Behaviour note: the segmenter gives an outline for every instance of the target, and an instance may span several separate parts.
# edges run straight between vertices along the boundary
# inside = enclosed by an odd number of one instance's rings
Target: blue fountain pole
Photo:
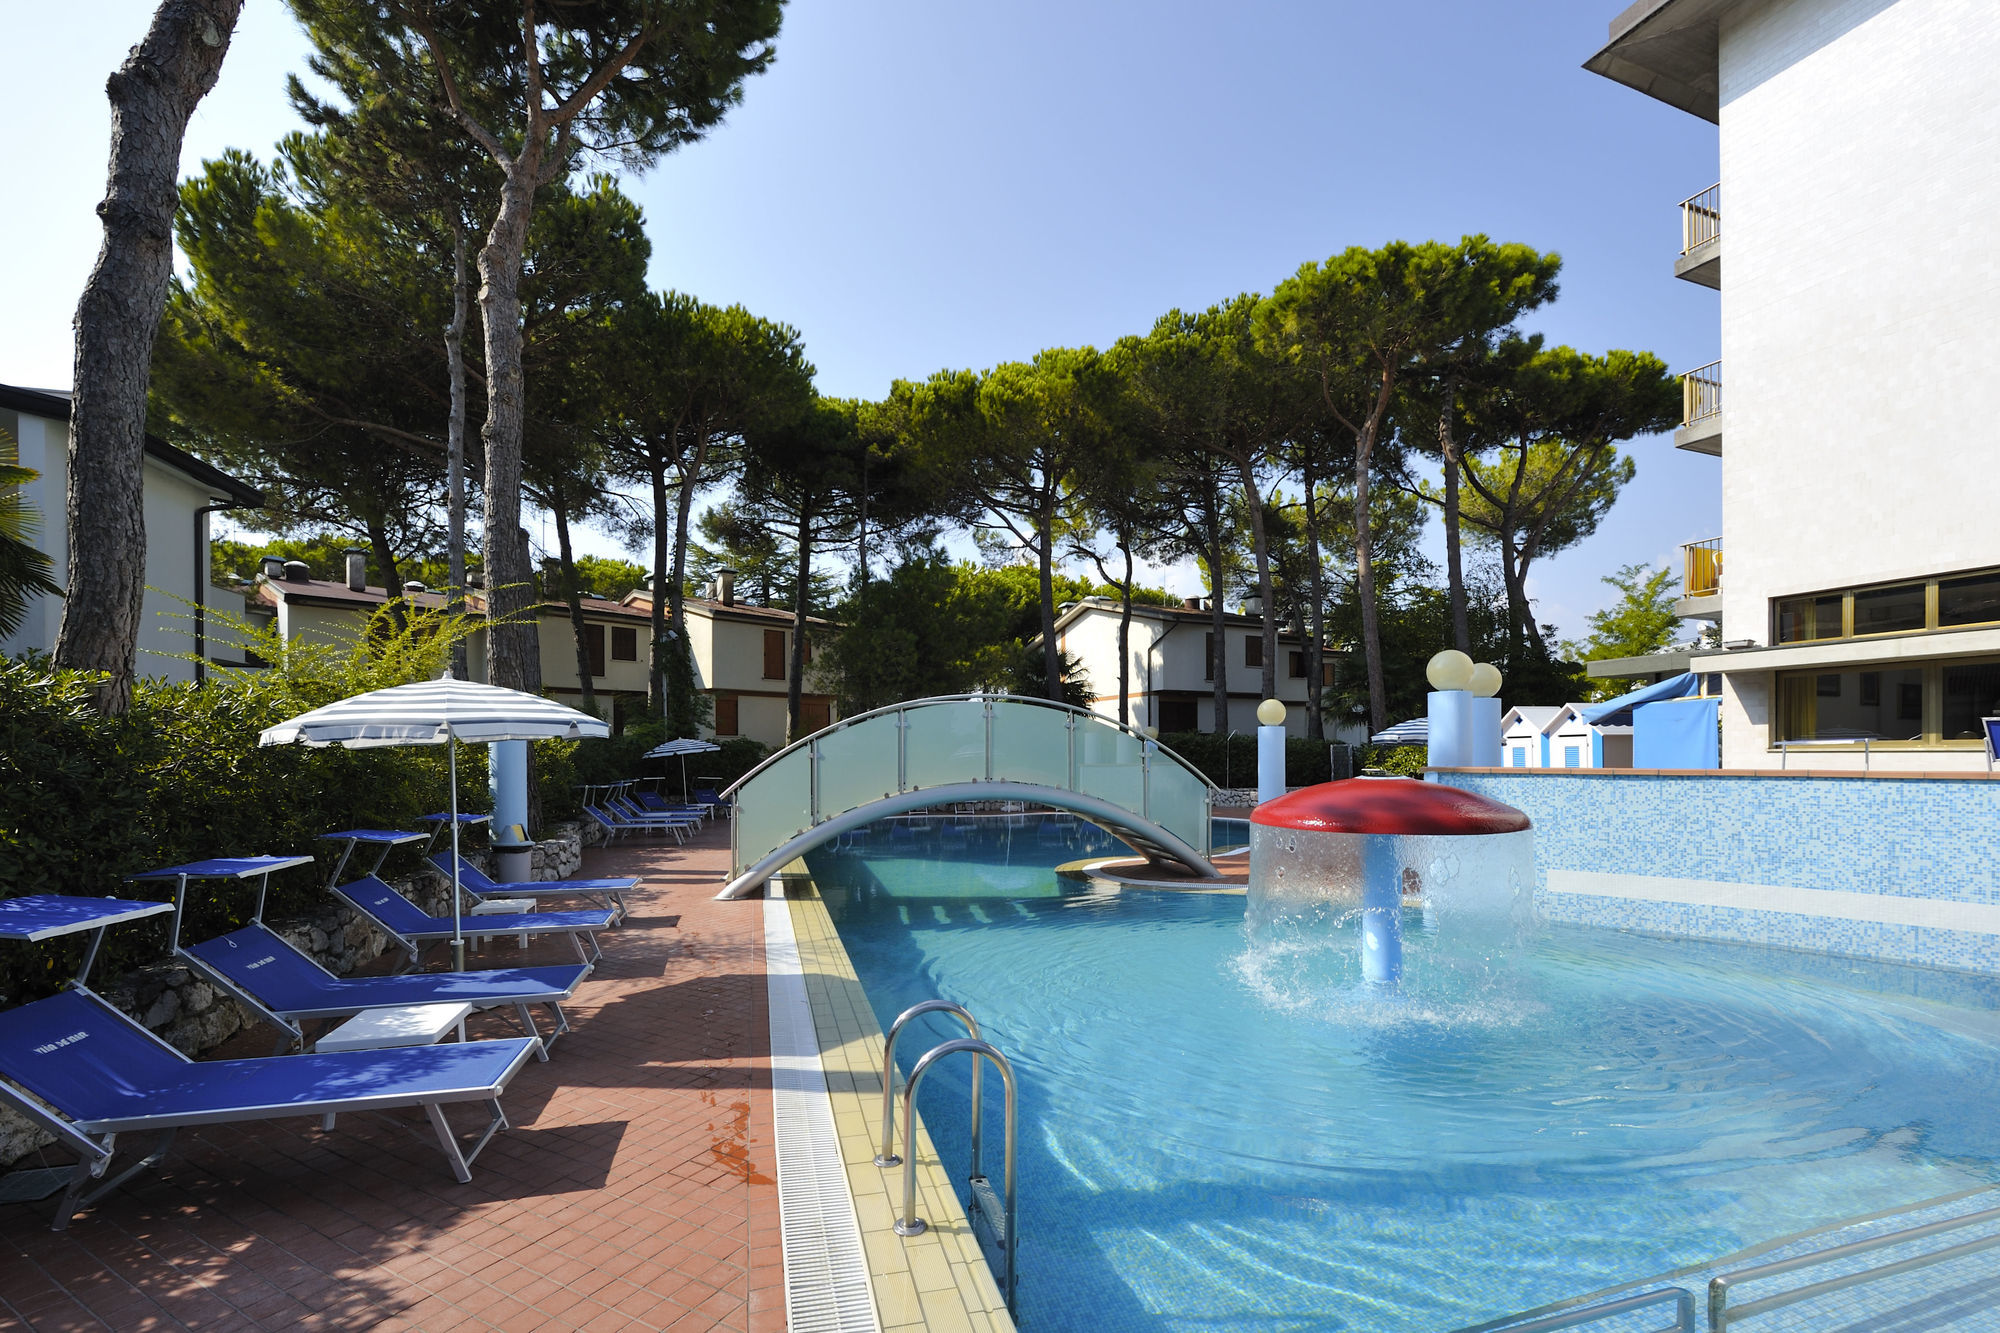
[[[1394,838],[1387,835],[1369,835],[1362,838],[1362,866],[1361,960],[1364,979],[1373,984],[1396,985],[1402,970],[1402,877]]]

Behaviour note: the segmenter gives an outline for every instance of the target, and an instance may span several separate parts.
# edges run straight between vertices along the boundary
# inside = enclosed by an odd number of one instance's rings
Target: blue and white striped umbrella
[[[1417,746],[1428,745],[1428,718],[1416,718],[1394,725],[1372,736],[1370,740],[1372,744],[1395,746]]]
[[[368,748],[394,745],[449,744],[454,966],[463,969],[464,955],[459,868],[459,831],[456,776],[456,746],[459,741],[479,742],[608,737],[609,725],[603,720],[540,697],[504,688],[446,677],[440,679],[375,690],[327,705],[261,731],[259,745],[303,744],[318,747]]]
[[[610,735],[608,722],[555,702],[519,691],[448,677],[373,691],[329,704],[262,731],[259,744],[286,744],[299,741],[312,746],[337,745],[350,748],[463,741],[478,742],[513,740],[602,738]]]

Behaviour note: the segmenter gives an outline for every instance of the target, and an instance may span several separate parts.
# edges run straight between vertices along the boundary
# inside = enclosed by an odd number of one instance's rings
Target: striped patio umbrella
[[[260,745],[302,744],[356,748],[418,744],[448,744],[453,867],[452,892],[454,967],[463,969],[464,955],[459,877],[459,831],[456,779],[457,742],[598,738],[610,735],[607,721],[525,692],[446,677],[373,691],[321,707],[262,731]]]
[[[1418,746],[1428,744],[1428,718],[1416,718],[1396,724],[1370,737],[1371,744],[1397,746]]]
[[[690,754],[719,752],[720,747],[712,742],[691,738],[681,738],[667,741],[647,752],[644,758],[664,758],[680,756],[683,781],[682,794],[684,799],[689,790],[686,772],[686,756]]]

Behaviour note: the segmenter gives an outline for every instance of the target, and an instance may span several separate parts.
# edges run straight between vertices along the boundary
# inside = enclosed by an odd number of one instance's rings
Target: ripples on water
[[[2000,1178],[2000,1142],[1987,1109],[2000,1086],[1994,987],[1983,980],[1811,955],[1556,927],[1500,942],[1425,929],[1420,911],[1407,911],[1405,984],[1392,996],[1363,984],[1348,930],[1275,939],[1246,933],[1241,897],[1062,890],[1046,867],[1094,849],[1083,831],[1059,845],[1043,831],[1016,829],[1004,848],[996,829],[950,855],[917,845],[812,858],[879,1020],[935,995],[966,1003],[1022,1075],[1023,1320],[1036,1329],[1442,1329],[1643,1276],[1828,1221]],[[925,1083],[921,1107],[948,1163],[964,1160],[968,1071],[947,1065]],[[982,897],[979,866],[1005,856],[1007,886]],[[905,1041],[905,1069],[929,1044]],[[949,894],[920,897],[933,876]]]

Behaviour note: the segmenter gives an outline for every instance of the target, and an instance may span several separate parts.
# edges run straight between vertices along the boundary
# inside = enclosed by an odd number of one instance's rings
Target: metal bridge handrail
[[[1002,1076],[1005,1094],[1003,1193],[1005,1271],[1001,1289],[1010,1313],[1015,1309],[1017,1234],[1016,1162],[1017,1086],[1011,1064],[997,1048],[982,1040],[963,1038],[947,1041],[925,1053],[914,1066],[902,1094],[904,1129],[903,1193],[901,1212],[894,1225],[895,1234],[906,1237],[922,1234],[929,1225],[915,1213],[916,1169],[914,1098],[923,1078],[935,1063],[956,1053],[971,1053],[976,1062],[991,1059]],[[974,1153],[978,1153],[978,1141],[974,1139]]]
[[[935,1012],[951,1013],[962,1021],[973,1039],[980,1039],[982,1035],[977,1021],[966,1008],[948,1000],[932,999],[908,1008],[894,1020],[885,1039],[882,1081],[883,1088],[881,1148],[873,1163],[879,1167],[897,1166],[903,1160],[893,1153],[895,1072],[894,1055],[897,1041],[906,1024],[923,1014]],[[981,1063],[975,1059],[972,1080],[971,1138],[973,1143],[972,1174],[980,1174]]]
[[[1214,785],[1198,768],[1157,739],[1130,725],[1094,711],[1058,701],[1000,693],[968,693],[955,695],[929,696],[888,705],[846,717],[769,755],[722,792],[723,799],[732,799],[744,785],[780,760],[834,733],[871,719],[933,705],[968,702],[1023,704],[1042,707],[1091,720],[1129,735],[1154,752],[1167,756],[1210,789]]]
[[[1866,1282],[1894,1276],[2000,1245],[2000,1233],[1768,1296],[1730,1310],[1726,1304],[1733,1285],[1880,1250],[1971,1225],[2000,1220],[2000,1206],[1834,1247],[1715,1276],[1708,1287],[1708,1322],[1711,1333],[1724,1333],[1733,1319],[1741,1319]]]
[[[1554,1330],[1569,1329],[1672,1301],[1675,1306],[1675,1322],[1659,1333],[1696,1333],[1696,1307],[1694,1294],[1684,1287],[1672,1286],[1660,1288],[1553,1314],[1524,1323],[1508,1324],[1494,1329],[1494,1333],[1550,1333]]]

